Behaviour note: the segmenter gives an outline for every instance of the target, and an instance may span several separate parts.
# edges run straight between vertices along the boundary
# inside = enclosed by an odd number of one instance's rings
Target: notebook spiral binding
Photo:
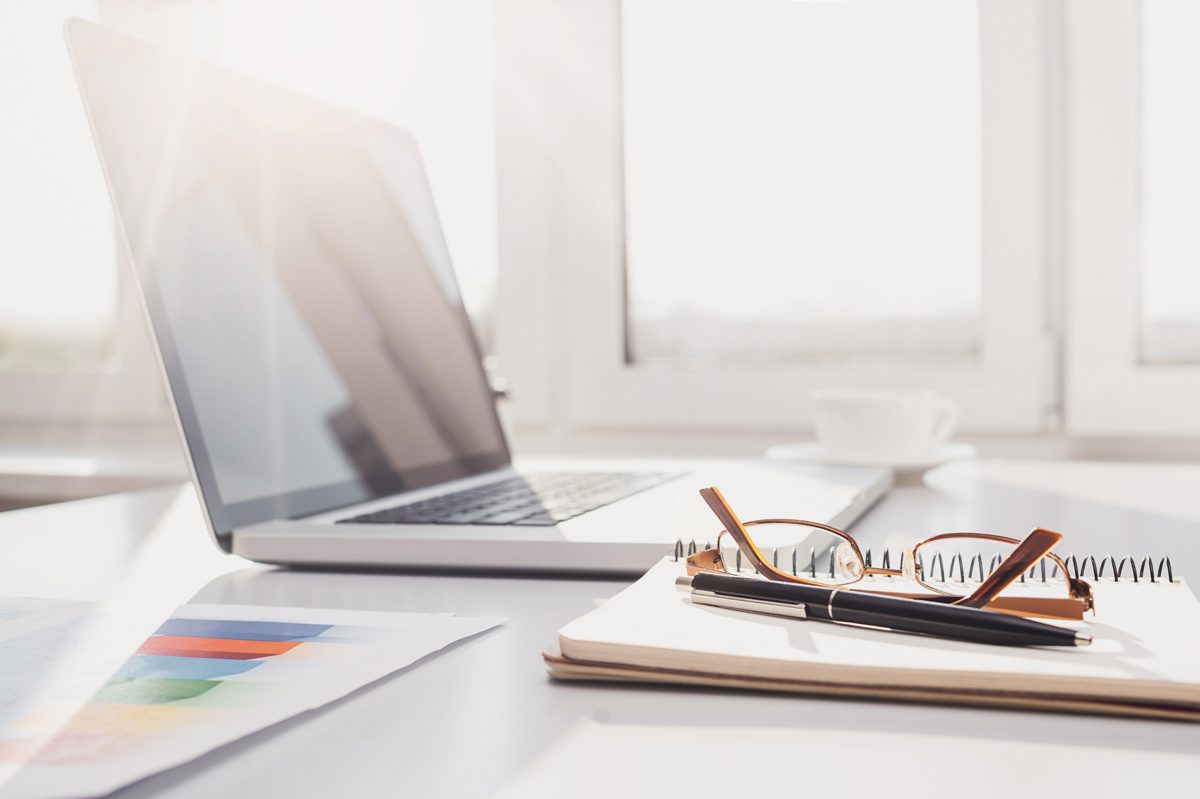
[[[1094,555],[1076,556],[1061,556],[1069,576],[1082,579],[1160,583],[1178,583],[1170,557],[1164,556],[1155,560],[1153,556],[1101,556],[1098,560]],[[993,572],[1002,560],[999,555],[993,555],[985,568],[983,556],[977,553],[965,559],[961,551],[948,558],[937,552],[927,564],[923,557],[917,557],[923,572],[938,582],[966,582],[977,578],[981,581]],[[830,551],[828,568],[818,572],[817,553],[813,548],[807,558],[800,557],[794,547],[789,557],[785,556],[783,568],[798,576],[835,573],[834,552]],[[1044,583],[1060,577],[1058,565],[1044,558],[1021,577],[1021,582],[1032,581]],[[676,539],[673,560],[677,562],[697,553],[701,549],[695,540],[686,542]],[[880,558],[879,568],[892,568],[893,557],[890,550],[884,549]],[[733,548],[736,571],[742,571],[742,553]],[[863,554],[866,567],[873,566],[872,550],[868,548]],[[899,550],[896,568],[903,569],[905,553]],[[779,550],[773,550],[773,565],[780,569]],[[702,549],[712,549],[712,543],[706,543]],[[868,579],[891,579],[885,575]]]

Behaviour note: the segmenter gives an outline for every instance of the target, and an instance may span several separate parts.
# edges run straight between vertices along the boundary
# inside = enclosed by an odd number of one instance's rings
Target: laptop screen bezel
[[[67,21],[65,31],[72,63],[112,203],[128,270],[137,285],[184,448],[210,529],[220,546],[228,551],[232,546],[232,533],[237,529],[269,521],[299,518],[499,469],[511,464],[511,454],[494,400],[487,403],[500,449],[443,462],[361,476],[352,480],[234,502],[223,502],[210,458],[153,271],[134,262],[101,142],[96,134],[91,104],[82,75],[77,42],[82,37],[109,39],[113,45],[105,48],[105,57],[120,58],[137,67],[137,57],[149,53],[152,58],[176,58],[154,44],[75,17]],[[349,115],[393,132],[397,146],[412,148],[414,157],[421,163],[414,138],[408,131],[239,74],[238,79],[253,82],[268,90],[303,98],[304,102],[325,105],[336,113]],[[491,393],[478,340],[455,281],[456,299],[449,308],[465,330],[474,355],[481,391]],[[435,217],[436,210],[428,180],[422,168],[422,191]],[[234,74],[231,70],[205,63],[204,68]]]

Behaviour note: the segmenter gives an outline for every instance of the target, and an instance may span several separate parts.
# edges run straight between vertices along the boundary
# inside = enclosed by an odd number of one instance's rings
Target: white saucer
[[[892,468],[898,474],[919,474],[948,462],[974,458],[978,455],[976,446],[963,443],[948,443],[934,451],[926,458],[910,461],[867,461],[851,459],[844,460],[827,457],[823,447],[817,442],[796,443],[775,445],[766,449],[765,453],[766,459],[784,462],[847,466],[882,466]]]

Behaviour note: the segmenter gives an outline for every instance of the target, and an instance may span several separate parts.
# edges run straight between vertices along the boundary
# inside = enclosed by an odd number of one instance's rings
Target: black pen
[[[1074,630],[988,610],[845,590],[701,572],[691,577],[678,577],[677,586],[691,591],[691,598],[696,603],[766,614],[861,625],[982,643],[1013,646],[1080,646],[1092,644],[1092,636]]]

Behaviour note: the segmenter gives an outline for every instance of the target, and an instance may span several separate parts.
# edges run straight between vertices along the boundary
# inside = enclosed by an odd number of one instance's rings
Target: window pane
[[[111,358],[117,280],[115,232],[109,202],[64,43],[63,20],[69,16],[95,17],[95,2],[55,0],[4,0],[0,5],[0,167],[0,325],[0,369],[73,367]]]
[[[1193,0],[1143,0],[1143,128],[1142,133],[1143,201],[1141,298],[1142,302],[1141,361],[1152,364],[1200,362],[1200,227],[1196,224],[1200,209],[1200,100],[1196,90],[1196,75],[1200,73],[1200,54],[1194,41],[1200,29],[1200,5]]]
[[[623,3],[628,329],[630,357],[640,362],[810,362],[969,363],[978,356],[981,303],[981,78],[978,6],[963,0],[848,0],[825,2],[762,0],[641,0]]]

